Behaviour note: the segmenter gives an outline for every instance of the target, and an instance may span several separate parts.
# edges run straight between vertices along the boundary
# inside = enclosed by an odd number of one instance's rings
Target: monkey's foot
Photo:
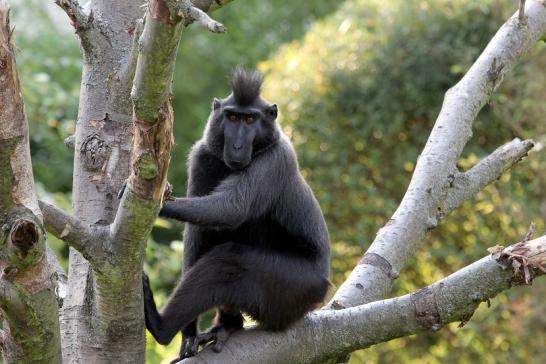
[[[180,353],[180,357],[171,362],[171,364],[177,363],[179,361],[186,358],[197,355],[199,350],[199,346],[203,346],[212,343],[211,348],[214,352],[220,352],[223,348],[229,337],[236,329],[226,327],[222,325],[212,327],[208,332],[184,339]]]

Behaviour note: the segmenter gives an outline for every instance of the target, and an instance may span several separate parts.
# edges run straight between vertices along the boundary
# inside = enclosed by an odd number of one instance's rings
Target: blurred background
[[[319,199],[329,227],[333,249],[332,276],[336,286],[341,283],[399,204],[411,177],[417,157],[423,147],[440,108],[444,92],[462,76],[506,18],[514,12],[518,4],[509,0],[439,0],[435,1],[349,0],[292,1],[288,0],[238,0],[213,15],[228,27],[228,34],[219,36],[192,25],[183,35],[174,83],[175,130],[176,142],[169,178],[178,196],[185,194],[187,149],[201,136],[213,97],[224,97],[228,92],[227,74],[237,64],[258,68],[266,74],[265,97],[280,106],[280,123],[297,148],[302,171]],[[532,138],[539,143],[529,157],[447,218],[429,236],[397,280],[393,296],[419,289],[486,255],[489,246],[519,242],[533,220],[540,234],[545,232],[546,192],[546,152],[541,150],[546,139],[546,43],[539,44],[513,69],[476,120],[474,134],[459,164],[463,171],[499,146],[515,137]],[[31,148],[39,194],[70,210],[73,154],[63,144],[63,139],[74,132],[81,70],[79,45],[65,15],[52,4],[38,0],[11,1],[20,74],[31,131]],[[546,280],[539,278],[532,289],[518,287],[493,299],[489,308],[484,303],[464,329],[454,324],[438,332],[403,338],[355,353],[349,363],[542,363],[546,361]],[[180,224],[159,220],[148,245],[146,267],[161,306],[180,275],[183,250]],[[148,338],[148,363],[166,363],[177,355],[180,338],[165,348]],[[66,268],[67,246],[51,237],[51,242]],[[210,324],[210,317],[202,320],[203,329]]]

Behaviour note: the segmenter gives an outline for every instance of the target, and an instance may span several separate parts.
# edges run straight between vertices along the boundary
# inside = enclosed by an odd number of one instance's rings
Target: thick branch
[[[166,185],[166,180],[173,140],[172,128],[174,119],[171,102],[171,86],[179,40],[190,13],[208,20],[200,14],[211,7],[213,1],[203,2],[197,8],[189,3],[166,0],[151,0],[148,4],[143,30],[139,40],[138,54],[132,92],[134,134],[132,156],[132,172],[127,184],[127,191],[120,204],[112,230],[113,240],[127,243],[115,245],[125,257],[126,249],[141,249],[134,242],[140,240],[144,243],[157,214]],[[184,17],[179,16],[180,5],[186,4],[183,13]]]
[[[92,17],[85,14],[82,8],[77,0],[55,0],[56,4],[63,9],[69,18],[71,23],[80,39],[82,47],[86,52],[90,52],[94,44],[104,37],[100,33],[94,26]]]
[[[94,264],[103,262],[109,255],[106,244],[109,234],[108,228],[100,225],[89,226],[76,218],[66,213],[62,210],[52,205],[42,201],[38,201],[43,214],[45,226],[48,231],[58,238],[64,241],[72,247],[77,250],[89,261]]]
[[[397,277],[407,259],[419,246],[427,230],[436,225],[437,218],[450,185],[456,165],[464,147],[472,135],[472,124],[477,114],[500,83],[504,75],[526,51],[530,49],[546,32],[546,8],[541,0],[529,0],[526,7],[527,23],[525,27],[520,27],[517,13],[503,25],[477,60],[464,77],[451,89],[446,93],[443,105],[437,120],[425,147],[417,163],[415,171],[407,191],[399,207],[387,224],[380,230],[361,263],[356,266],[348,279],[337,292],[329,306],[339,308],[348,307],[376,300],[386,296],[390,292],[392,280]]]
[[[75,136],[74,167],[72,199],[73,207],[72,215],[92,230],[99,229],[109,233],[109,224],[114,221],[119,202],[115,197],[120,188],[129,175],[132,137],[132,106],[130,96],[133,76],[125,77],[131,70],[131,48],[138,21],[144,14],[144,0],[120,1],[97,0],[81,1],[85,14],[89,16],[90,27],[84,34],[88,44],[82,38],[83,62],[80,98]],[[114,253],[118,243],[105,238],[100,243],[104,245],[104,250],[89,254],[92,264],[75,249],[70,248],[68,290],[61,314],[63,355],[64,362],[86,362],[93,358],[108,358],[109,362],[124,363],[143,363],[145,354],[143,322],[143,311],[141,305],[141,258],[130,253],[122,257]]]
[[[0,0],[0,249],[0,308],[3,314],[2,354],[5,363],[31,363],[44,362],[59,363],[61,358],[60,351],[60,338],[57,302],[55,296],[54,270],[45,257],[45,234],[34,188],[29,143],[28,128],[16,65],[11,29],[9,23],[9,9],[6,1]]]
[[[430,330],[435,331],[449,323],[459,321],[466,323],[480,303],[489,300],[501,292],[522,281],[525,276],[524,265],[529,272],[530,279],[542,273],[546,260],[546,235],[534,240],[516,244],[505,249],[497,249],[492,256],[488,256],[425,288],[408,295],[341,310],[321,310],[312,313],[285,333],[271,333],[253,329],[243,331],[232,336],[220,355],[208,349],[193,358],[182,360],[182,364],[247,363],[314,363],[323,361],[333,356],[338,356],[396,338]]]

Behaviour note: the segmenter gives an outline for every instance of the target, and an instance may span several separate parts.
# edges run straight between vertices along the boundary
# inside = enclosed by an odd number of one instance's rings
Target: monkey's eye
[[[249,124],[253,123],[255,120],[256,119],[252,116],[247,116],[245,120],[246,123]]]
[[[237,120],[237,116],[234,114],[230,114],[229,116],[228,114],[228,119],[231,121],[235,121]]]

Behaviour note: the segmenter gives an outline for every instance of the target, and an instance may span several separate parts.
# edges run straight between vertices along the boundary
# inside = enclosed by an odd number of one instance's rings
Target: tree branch
[[[2,354],[5,363],[60,362],[60,338],[57,301],[54,294],[55,284],[53,279],[54,269],[46,257],[45,235],[34,187],[29,144],[28,124],[26,118],[15,59],[12,31],[9,22],[9,8],[6,1],[0,0],[0,181],[0,308],[3,314]]]
[[[56,4],[65,11],[71,22],[71,23],[80,39],[83,50],[88,54],[91,50],[94,44],[98,42],[100,38],[104,37],[98,32],[92,32],[94,29],[93,20],[92,16],[87,16],[77,0],[55,0]]]
[[[381,229],[361,262],[355,267],[350,276],[337,292],[328,307],[340,308],[353,306],[383,298],[390,292],[392,282],[398,275],[407,260],[419,246],[426,232],[436,225],[438,212],[450,186],[449,181],[464,147],[472,135],[472,124],[477,114],[501,82],[504,75],[526,51],[530,49],[546,32],[546,8],[541,0],[529,0],[526,5],[527,25],[520,28],[517,13],[503,25],[474,64],[460,81],[446,93],[442,108],[430,136],[418,161],[408,189],[400,205],[388,223]],[[470,174],[487,168],[483,165]],[[482,183],[473,183],[477,187]],[[455,202],[461,201],[451,201],[450,206]]]
[[[193,21],[196,21],[202,26],[214,33],[224,33],[226,29],[223,24],[214,20],[205,12],[199,8],[193,5],[190,0],[180,0],[180,9],[178,13],[179,16],[183,17],[187,25]]]
[[[142,34],[144,23],[142,18],[136,22],[133,32],[133,40],[129,54],[127,59],[124,63],[124,67],[120,71],[118,77],[124,84],[131,85],[134,77],[138,58],[139,50],[139,39]]]
[[[528,275],[530,283],[534,277],[544,272],[546,259],[546,235],[534,240],[518,243],[507,248],[498,247],[494,248],[493,254],[484,258],[423,289],[407,295],[340,310],[322,310],[313,312],[284,333],[274,333],[262,331],[254,328],[237,333],[232,336],[220,354],[215,353],[210,349],[206,349],[197,356],[181,361],[182,364],[247,363],[316,363],[360,349],[397,338],[425,331],[436,331],[449,323],[459,321],[463,324],[469,320],[479,304],[492,298],[516,284],[522,284]]]
[[[55,3],[64,10],[70,19],[73,26],[78,34],[79,34],[86,30],[90,26],[89,17],[84,13],[77,0],[55,0]]]
[[[96,225],[88,226],[78,219],[66,213],[57,207],[42,201],[39,201],[40,208],[43,214],[46,230],[65,242],[78,251],[89,261],[94,265],[100,265],[109,256],[108,247],[104,242],[108,241],[109,235],[109,230],[107,226]]]
[[[451,183],[446,196],[440,204],[440,215],[447,214],[455,209],[478,192],[494,181],[501,177],[504,172],[509,169],[526,156],[533,147],[535,143],[531,140],[520,141],[519,137],[500,147],[465,173],[456,173]]]
[[[144,244],[159,210],[165,189],[171,150],[174,143],[172,131],[174,119],[171,102],[171,87],[179,40],[190,16],[194,16],[214,27],[211,19],[200,14],[212,7],[213,1],[201,1],[199,8],[188,2],[171,0],[150,0],[145,18],[143,30],[139,40],[138,55],[131,96],[133,103],[133,117],[134,131],[132,157],[132,171],[127,183],[126,192],[121,201],[111,231],[112,241],[121,242],[115,246],[125,256],[128,250],[142,251],[134,241],[140,241]],[[179,16],[180,6],[184,4],[183,17]]]
[[[525,4],[526,0],[520,0],[519,4],[518,15],[518,19],[521,26],[523,26],[526,24],[525,9]]]

